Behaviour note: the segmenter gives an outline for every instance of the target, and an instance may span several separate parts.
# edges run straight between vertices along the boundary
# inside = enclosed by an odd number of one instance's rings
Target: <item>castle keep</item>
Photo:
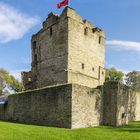
[[[140,94],[132,92],[128,87],[118,82],[109,82],[105,83],[105,70],[104,66],[105,62],[105,35],[104,31],[86,20],[83,20],[81,16],[77,14],[75,10],[67,6],[59,17],[51,12],[43,23],[43,27],[39,32],[32,36],[31,44],[32,54],[32,66],[31,71],[22,73],[22,77],[25,91],[19,94],[10,95],[8,98],[8,103],[0,106],[0,120],[12,121],[16,122],[33,124],[50,126],[68,128],[79,128],[92,127],[102,125],[118,126],[127,124],[130,121],[136,121],[140,120]]]
[[[40,88],[46,86],[67,83],[73,83],[90,87],[96,87],[99,85],[103,85],[105,78],[105,72],[104,68],[105,60],[105,35],[104,31],[93,25],[89,22],[85,20],[72,9],[70,8],[66,8],[59,17],[52,13],[49,14],[47,19],[43,23],[43,28],[36,34],[32,36],[32,68],[30,74],[24,73],[23,74],[25,89],[29,89]]]

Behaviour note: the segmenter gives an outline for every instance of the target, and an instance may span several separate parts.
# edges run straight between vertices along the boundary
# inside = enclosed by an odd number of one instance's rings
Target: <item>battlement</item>
[[[48,16],[48,17],[43,23],[43,28],[47,28],[51,26],[52,26],[58,22],[59,22],[60,18],[59,16],[51,12]]]
[[[90,29],[92,33],[98,32],[99,34],[99,32],[104,35],[104,31],[98,28],[92,23],[88,21],[87,20],[82,18],[74,9],[70,7],[66,7],[61,14],[62,15],[58,15],[52,12],[48,14],[48,16],[44,22],[43,21],[42,27],[43,27],[37,34],[43,32],[45,30],[48,28],[52,27],[53,25],[57,24],[63,20],[68,19],[66,18],[70,18],[84,25],[85,27]],[[36,33],[35,35],[32,36],[34,37],[36,35]]]

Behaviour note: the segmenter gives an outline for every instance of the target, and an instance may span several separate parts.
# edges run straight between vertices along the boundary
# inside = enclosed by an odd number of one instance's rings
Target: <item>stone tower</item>
[[[49,14],[47,19],[43,23],[43,28],[39,32],[32,36],[32,67],[31,72],[27,73],[23,73],[23,80],[25,89],[31,89],[39,88],[51,85],[55,85],[67,83],[73,83],[86,86],[93,88],[103,84],[105,79],[105,72],[104,68],[105,58],[105,35],[104,31],[98,28],[89,22],[85,20],[83,20],[81,16],[77,14],[75,10],[69,7],[66,7],[60,16],[58,16],[52,13]]]

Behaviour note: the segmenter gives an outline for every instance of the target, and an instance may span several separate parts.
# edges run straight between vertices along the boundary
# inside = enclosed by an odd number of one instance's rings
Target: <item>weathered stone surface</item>
[[[98,126],[102,124],[103,125],[120,126],[128,123],[128,121],[138,121],[140,118],[139,106],[140,98],[139,93],[134,93],[130,92],[129,88],[124,85],[117,82],[109,82],[105,83],[104,87],[98,87],[97,89],[75,84],[68,84],[48,87],[41,89],[29,91],[19,94],[9,96],[8,100],[8,104],[0,105],[0,120],[13,121],[23,123],[42,125],[59,127],[70,128],[81,128]],[[133,94],[133,99],[132,97]]]
[[[42,125],[53,126],[60,127],[71,128],[71,101],[72,89],[72,85],[63,85],[61,86],[51,87],[39,90],[28,92],[23,93],[9,96],[8,100],[8,104],[4,106],[0,106],[0,119],[3,120],[15,121],[16,122],[33,124]],[[2,110],[6,109],[5,110],[5,111]]]
[[[129,99],[130,97],[129,102],[130,102],[129,105],[129,121],[140,121],[140,92],[137,92],[131,91],[130,95]]]
[[[88,87],[78,85],[74,84],[69,84],[67,85],[63,85],[45,88],[43,89],[26,92],[19,94],[9,96],[8,100],[8,104],[4,105],[0,105],[0,119],[3,120],[15,121],[16,122],[43,125],[60,127],[69,128],[80,128],[98,126],[100,122],[100,111],[101,95],[101,91],[97,89],[92,89]]]
[[[32,82],[32,78],[31,80],[32,75],[31,71],[27,72],[23,72],[21,73],[23,86],[24,89],[22,90],[28,90],[33,89],[32,85],[33,87]]]
[[[75,10],[71,8],[66,7],[60,16],[58,16],[52,13],[49,14],[47,19],[43,23],[43,28],[39,32],[32,36],[32,67],[31,71],[32,87],[27,84],[24,84],[26,90],[27,89],[32,88],[30,89],[40,88],[45,86],[59,84],[68,83],[72,83],[79,84],[85,86],[92,87],[90,88],[96,87],[99,85],[103,85],[105,78],[105,71],[104,67],[105,61],[105,35],[104,31],[96,27],[89,22],[85,20],[83,20],[81,16],[77,14]],[[28,81],[25,81],[27,73],[23,77],[23,82],[28,83]]]
[[[72,102],[72,128],[80,128],[91,127],[98,126],[100,125],[101,117],[102,113],[100,112],[102,111],[101,109],[102,95],[101,90],[97,89],[90,88],[83,86],[77,85],[73,85]]]
[[[134,121],[140,121],[140,92],[136,92],[136,112],[135,110],[136,116],[135,114],[136,117]]]
[[[128,123],[128,117],[129,97],[130,91],[128,87],[118,82],[107,82],[106,84],[105,82],[103,93],[103,123],[104,125],[108,125],[115,126],[124,125]]]
[[[101,30],[95,30],[95,32],[94,33],[93,29],[97,28],[89,22],[87,21],[83,21],[83,20],[74,10],[72,14],[70,10],[71,14],[68,19],[68,27],[69,31],[68,38],[68,64],[68,82],[73,83],[78,83],[78,84],[90,87],[96,87],[99,85],[103,85],[103,84],[105,80],[105,72],[104,68],[105,60],[105,33]],[[99,39],[101,36],[101,41],[99,44]],[[82,65],[84,65],[84,68],[82,68]]]
[[[6,120],[7,116],[7,104],[3,105],[0,105],[0,120]]]

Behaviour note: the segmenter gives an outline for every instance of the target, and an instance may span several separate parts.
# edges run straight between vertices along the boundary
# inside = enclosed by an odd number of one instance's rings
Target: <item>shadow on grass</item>
[[[114,131],[121,132],[127,132],[136,133],[140,133],[140,122],[132,122],[128,125],[117,127],[113,127],[113,130],[112,128],[108,128],[106,129],[110,129]]]

